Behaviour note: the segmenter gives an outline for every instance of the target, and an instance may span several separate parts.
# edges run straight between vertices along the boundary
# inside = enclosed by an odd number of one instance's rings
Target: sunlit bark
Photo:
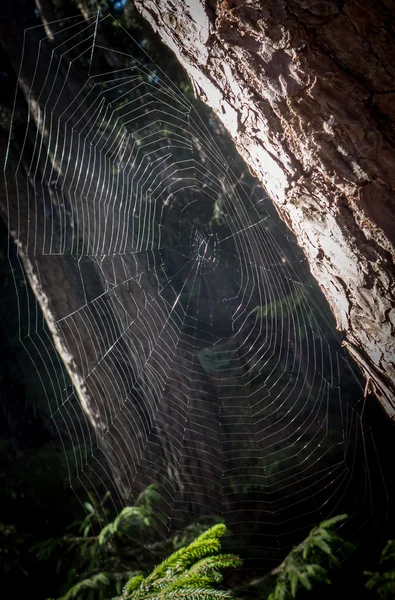
[[[281,216],[294,232],[335,315],[338,329],[346,333],[345,344],[367,378],[366,392],[373,390],[389,416],[395,417],[395,287],[394,283],[395,231],[395,135],[394,131],[395,95],[395,4],[390,0],[350,0],[335,2],[331,0],[187,0],[135,0],[135,5],[159,33],[167,45],[172,48],[190,76],[197,95],[213,108],[231,134],[240,152],[266,188]]]

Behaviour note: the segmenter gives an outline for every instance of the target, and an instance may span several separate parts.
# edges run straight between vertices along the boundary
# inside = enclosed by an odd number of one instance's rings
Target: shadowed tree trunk
[[[37,99],[50,97],[49,89],[58,97],[51,119],[56,120],[60,114],[68,114],[70,127],[89,123],[88,104],[72,105],[83,83],[77,70],[69,77],[67,67],[59,61],[59,77],[47,76],[53,59],[52,47],[46,43],[43,28],[37,25],[30,0],[19,0],[1,8],[0,14],[0,43],[15,74],[22,94],[17,94],[13,114],[15,121],[25,125],[25,141],[13,136],[9,147],[7,134],[0,128],[0,157],[8,156],[0,196],[0,211],[17,246],[21,265],[42,310],[56,347],[65,365],[77,395],[93,429],[91,448],[98,446],[104,451],[110,470],[122,498],[129,501],[134,494],[160,475],[164,464],[175,480],[179,480],[177,458],[167,436],[157,434],[155,418],[155,397],[145,389],[149,383],[142,366],[166,353],[162,345],[173,344],[165,327],[164,301],[158,295],[158,285],[145,278],[142,284],[138,276],[143,269],[140,259],[131,253],[108,259],[113,230],[110,213],[100,215],[100,204],[95,196],[95,189],[105,185],[105,174],[83,157],[79,159],[84,170],[96,184],[85,193],[86,209],[81,201],[83,190],[79,183],[73,188],[72,178],[56,159],[56,146],[48,133],[48,120]],[[73,220],[83,221],[85,209],[87,221],[101,220],[95,232],[103,250],[98,261],[82,258],[81,254],[90,255],[90,249],[82,250],[77,235],[68,240],[54,228],[49,230],[48,215],[58,215],[59,231],[73,231]],[[58,31],[59,21],[52,2],[36,0],[50,45],[57,34],[57,43],[64,42],[67,51],[67,34]],[[29,304],[21,309],[19,302],[21,337],[35,337],[30,327],[36,309]],[[144,434],[154,439],[156,465],[139,465],[145,459]],[[41,135],[46,150],[37,162],[37,172],[33,176],[31,164],[35,137]],[[77,142],[67,138],[67,129],[59,128],[59,142],[73,158],[78,156]],[[115,53],[108,51],[101,58],[107,69],[119,69],[125,66]],[[162,425],[169,430],[173,417],[167,404],[162,411]],[[173,368],[185,361],[182,349],[175,347]],[[52,164],[52,184],[48,183],[45,168],[45,156],[49,156]],[[62,195],[57,195],[53,180],[62,179]],[[141,400],[142,395],[153,399],[153,405],[146,407]],[[97,31],[97,39],[111,48],[111,44]],[[28,48],[21,63],[22,42],[24,38]],[[201,468],[201,459],[193,454],[195,469]],[[38,340],[38,355],[45,355],[46,349]],[[56,377],[39,359],[39,368],[48,370],[49,376]],[[170,408],[174,399],[170,390],[166,399]],[[182,376],[175,372],[174,381],[183,383]],[[150,331],[155,331],[156,339],[150,342]],[[115,423],[116,434],[107,435]],[[66,405],[67,397],[60,401]]]
[[[308,259],[311,268],[335,315],[338,329],[346,333],[345,345],[367,377],[366,391],[373,390],[390,418],[395,418],[395,287],[394,282],[395,230],[395,129],[395,3],[391,0],[341,0],[221,0],[135,0],[136,6],[175,53],[189,74],[197,95],[213,108],[231,134],[240,152],[265,187],[282,217],[294,232]]]

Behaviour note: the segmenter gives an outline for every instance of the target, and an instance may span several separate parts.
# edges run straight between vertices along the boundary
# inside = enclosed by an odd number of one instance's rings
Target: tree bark
[[[294,232],[309,261],[310,267],[334,313],[338,329],[345,333],[345,345],[366,376],[366,392],[373,390],[389,417],[395,419],[395,288],[394,283],[395,233],[395,129],[395,3],[391,0],[248,0],[134,0],[135,5],[176,55],[189,74],[197,95],[215,111],[231,134],[240,153],[263,184],[282,218]]]

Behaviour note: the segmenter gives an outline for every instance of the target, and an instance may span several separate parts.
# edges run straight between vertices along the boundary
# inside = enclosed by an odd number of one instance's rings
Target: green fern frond
[[[83,519],[74,523],[72,531],[59,540],[49,540],[34,550],[46,558],[57,551],[59,567],[70,560],[79,565],[79,581],[72,586],[60,600],[103,600],[110,595],[121,594],[118,600],[171,600],[175,598],[189,598],[193,600],[214,600],[218,598],[230,599],[229,593],[215,588],[223,581],[222,569],[240,566],[242,562],[235,556],[228,554],[219,554],[221,546],[220,539],[228,531],[222,522],[204,531],[186,546],[180,548],[159,564],[147,575],[133,569],[139,556],[142,564],[152,565],[156,548],[155,544],[143,547],[141,533],[161,519],[154,512],[154,503],[160,498],[155,485],[151,485],[139,495],[134,506],[124,508],[113,521],[108,522],[108,511],[103,507],[106,497],[101,500],[90,494],[85,506],[87,513]],[[191,537],[192,527],[186,532],[179,534],[178,544]],[[103,522],[107,523],[96,536],[90,532]],[[69,578],[70,584],[76,580],[74,569]],[[173,538],[166,541],[172,547]],[[199,531],[204,526],[201,522]]]
[[[231,598],[227,592],[213,588],[213,584],[219,584],[222,580],[220,569],[239,566],[241,562],[236,556],[228,554],[216,555],[220,548],[220,539],[227,531],[223,524],[218,524],[202,534],[193,542],[186,547],[175,552],[161,563],[144,579],[140,577],[132,580],[125,586],[123,595],[120,600],[171,600],[175,598],[187,598],[193,600],[214,600],[218,598]]]
[[[108,573],[99,573],[89,578],[85,579],[71,587],[64,596],[58,600],[71,600],[76,597],[82,592],[87,589],[97,589],[109,586],[110,580]]]
[[[334,526],[346,519],[348,515],[339,515],[321,523],[312,529],[306,539],[292,550],[278,567],[272,573],[276,578],[276,585],[268,600],[287,600],[296,596],[301,586],[310,591],[315,583],[321,582],[330,583],[328,568],[334,566],[340,566],[340,562],[336,554],[345,543],[343,539],[332,530]]]
[[[219,569],[240,566],[242,562],[233,555],[226,555],[221,555],[207,557],[199,561],[183,574],[175,578],[168,586],[169,589],[179,589],[185,587],[202,587],[202,584],[210,585],[214,583],[218,584],[223,580],[223,576]]]
[[[152,506],[153,503],[160,500],[159,487],[157,484],[151,484],[145,488],[140,494],[135,502],[135,506]]]
[[[369,576],[369,578],[365,585],[367,589],[374,591],[384,600],[389,600],[395,598],[395,540],[389,540],[382,552],[379,563],[380,567],[378,571],[374,572],[369,571],[365,571],[364,575]]]
[[[159,577],[164,573],[170,573],[174,574],[184,570],[191,564],[199,559],[212,554],[218,552],[220,548],[220,543],[218,538],[224,535],[227,531],[225,525],[219,524],[213,527],[199,536],[196,540],[186,547],[182,548],[175,552],[161,563],[151,574],[147,580],[147,584]]]
[[[101,530],[98,539],[98,543],[101,545],[105,545],[109,543],[113,536],[129,528],[133,525],[137,528],[137,527],[141,528],[145,526],[149,520],[149,511],[143,508],[134,506],[130,507],[129,506],[124,508],[114,521],[110,523]]]
[[[142,573],[138,573],[128,581],[124,588],[123,592],[123,596],[126,596],[132,594],[135,590],[139,588],[140,585],[145,578],[143,574]]]
[[[118,534],[129,537],[132,533],[145,528],[150,527],[154,524],[154,520],[152,508],[155,501],[159,500],[160,496],[157,490],[159,486],[152,484],[145,489],[138,497],[134,505],[125,507],[114,520],[102,529],[98,537],[98,541],[99,545],[104,546],[108,544],[114,536]]]
[[[220,598],[227,600],[232,600],[232,598],[227,592],[219,590],[203,588],[186,588],[182,590],[172,591],[165,591],[157,595],[147,597],[143,600],[179,600],[183,599],[188,600],[216,600]]]
[[[324,521],[322,521],[317,529],[321,529],[322,530],[327,529],[331,529],[332,527],[338,523],[345,521],[348,517],[348,515],[346,514],[342,514],[333,517]]]

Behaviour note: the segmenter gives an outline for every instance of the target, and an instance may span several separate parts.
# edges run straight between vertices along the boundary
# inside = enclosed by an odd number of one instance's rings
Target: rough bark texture
[[[345,345],[367,377],[367,389],[373,390],[389,416],[395,418],[395,288],[394,283],[395,231],[395,141],[394,126],[395,104],[395,3],[390,0],[341,1],[319,0],[135,0],[136,6],[176,54],[192,79],[197,95],[213,108],[230,132],[240,152],[264,185],[282,217],[294,232],[335,315],[338,329],[346,333]]]

